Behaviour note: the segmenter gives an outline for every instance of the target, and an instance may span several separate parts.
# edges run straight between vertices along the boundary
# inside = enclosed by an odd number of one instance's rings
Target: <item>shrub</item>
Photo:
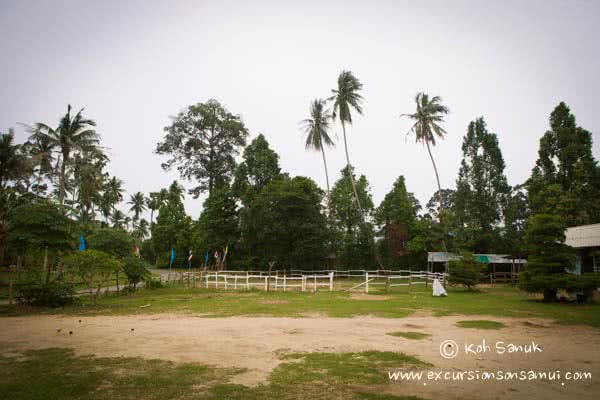
[[[463,259],[450,261],[449,266],[449,282],[453,285],[463,285],[469,290],[476,286],[479,282],[482,267],[473,258],[472,254],[464,253],[461,258]]]
[[[134,251],[133,241],[127,232],[122,229],[116,228],[100,228],[88,236],[87,241],[89,249],[98,250],[106,253],[117,258],[124,258],[132,255]]]
[[[74,269],[75,273],[84,281],[89,291],[90,297],[95,305],[101,289],[107,286],[112,275],[116,270],[122,266],[122,263],[105,252],[94,250],[84,250],[70,255],[64,259],[65,265]]]
[[[137,257],[127,257],[123,262],[123,266],[122,268],[127,278],[130,290],[134,291],[139,283],[143,281],[148,281],[152,275],[148,269],[148,264],[143,260]]]
[[[60,279],[56,279],[47,283],[33,282],[35,281],[19,286],[19,301],[23,304],[39,306],[61,307],[67,304],[72,303],[75,292],[73,285]]]

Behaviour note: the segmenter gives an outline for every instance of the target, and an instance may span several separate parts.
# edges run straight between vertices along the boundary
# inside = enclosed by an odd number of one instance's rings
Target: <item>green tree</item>
[[[600,169],[592,154],[592,136],[590,132],[576,125],[575,117],[565,103],[561,102],[550,115],[550,130],[546,132],[540,140],[538,159],[527,184],[530,207],[532,214],[547,213],[564,216],[566,226],[570,226],[600,222],[600,202],[597,201],[600,196]]]
[[[102,288],[109,286],[109,282],[113,274],[122,267],[122,263],[108,254],[101,251],[88,249],[80,252],[76,252],[64,258],[65,265],[75,271],[86,285],[91,299],[95,306],[98,296]]]
[[[256,195],[271,181],[281,175],[281,170],[279,166],[279,157],[277,153],[270,148],[268,143],[264,136],[260,134],[244,149],[242,162],[237,167],[235,173],[235,177],[232,189],[235,194],[240,198],[245,205],[249,205]]]
[[[573,271],[575,266],[574,250],[565,244],[565,224],[560,216],[545,214],[537,214],[530,218],[525,235],[525,241],[529,254],[528,263],[519,278],[519,287],[525,291],[543,293],[545,302],[556,300],[556,294],[559,289],[566,287],[568,276],[567,271]]]
[[[495,249],[493,244],[497,243],[498,233],[496,229],[502,221],[502,213],[511,191],[504,174],[505,165],[496,135],[488,131],[483,118],[479,118],[470,123],[462,144],[463,157],[457,181],[457,188],[454,197],[455,212],[461,229],[465,231],[466,246],[479,253],[487,253]]]
[[[169,253],[173,247],[177,253],[186,252],[190,249],[192,237],[192,219],[186,214],[183,202],[184,194],[184,190],[177,181],[174,181],[165,192],[165,198],[159,210],[159,214],[155,222],[151,228],[152,240],[154,252],[157,256],[156,262],[161,268],[169,265]]]
[[[18,177],[19,171],[22,167],[24,159],[20,151],[21,146],[14,143],[14,131],[10,128],[8,133],[0,134],[0,190],[6,188],[8,184],[8,182]]]
[[[222,249],[227,246],[232,250],[236,248],[240,238],[239,212],[234,195],[229,187],[222,187],[213,191],[203,204],[203,210],[198,221],[197,225],[199,233],[198,243],[202,244],[204,250],[209,250],[211,255],[216,249],[221,253]],[[228,255],[229,262],[232,255]]]
[[[130,256],[124,259],[122,264],[122,268],[127,278],[128,283],[130,291],[135,291],[139,283],[151,279],[151,274],[149,270],[148,271],[149,265],[145,261],[137,257]]]
[[[86,239],[88,248],[104,252],[116,258],[125,258],[131,256],[134,251],[133,243],[131,238],[127,232],[122,229],[106,227],[94,230]]]
[[[355,77],[351,71],[342,71],[338,77],[337,88],[332,90],[333,95],[328,99],[333,101],[333,105],[332,120],[339,119],[342,127],[347,165],[347,169],[351,168],[346,132],[346,125],[352,125],[352,119],[351,111],[354,110],[360,115],[362,115],[362,95],[358,92],[362,91],[363,84]],[[354,176],[351,174],[349,175],[352,186],[354,196],[361,218],[363,213],[361,204]]]
[[[341,170],[342,176],[335,183],[331,192],[331,218],[334,224],[335,238],[335,244],[334,248],[338,249],[338,263],[345,268],[355,267],[360,268],[370,265],[375,255],[373,226],[370,222],[374,212],[374,206],[367,179],[363,174],[356,182],[357,194],[368,220],[363,220],[364,214],[354,204],[354,194],[352,182],[354,173],[350,174],[347,167]]]
[[[473,256],[473,254],[465,252],[459,260],[451,260],[449,263],[449,282],[453,285],[462,285],[468,289],[470,292],[479,282],[482,270],[482,265],[476,262]]]
[[[248,247],[256,252],[252,256],[255,267],[264,267],[267,262],[274,260],[279,268],[316,268],[321,266],[324,261],[326,250],[327,230],[325,218],[321,211],[321,202],[323,193],[311,179],[304,177],[284,177],[271,181],[256,197],[242,223],[242,233]]]
[[[407,117],[414,122],[409,132],[414,133],[416,142],[424,144],[427,149],[433,166],[438,188],[438,193],[442,192],[438,171],[431,150],[431,146],[436,146],[436,136],[442,140],[446,134],[446,130],[440,125],[444,122],[444,116],[449,113],[449,109],[442,104],[442,100],[439,96],[435,96],[430,99],[429,95],[421,92],[416,95],[415,102],[417,107],[415,113],[409,114],[402,114],[401,117]],[[445,251],[446,249],[445,239],[442,239],[442,245]],[[440,214],[442,203],[440,199],[439,203]]]
[[[204,192],[211,193],[213,189],[229,183],[235,167],[235,158],[238,154],[238,149],[245,145],[248,132],[240,117],[231,113],[215,100],[210,100],[205,103],[200,103],[190,106],[173,118],[172,124],[164,129],[166,134],[162,142],[158,143],[156,153],[171,156],[162,166],[166,171],[176,166],[181,176],[187,180],[195,179],[198,185],[191,189],[190,193],[197,197]]]
[[[36,123],[30,129],[32,135],[30,141],[46,141],[60,154],[60,161],[58,193],[58,199],[61,206],[64,202],[66,191],[67,168],[72,161],[72,155],[74,151],[96,147],[99,142],[99,136],[95,130],[96,123],[92,120],[84,117],[82,109],[74,115],[71,114],[71,105],[68,105],[67,112],[61,119],[58,126],[54,129],[43,123]]]
[[[301,123],[307,137],[306,138],[305,148],[321,152],[323,159],[327,189],[327,196],[329,198],[330,188],[327,164],[325,153],[325,146],[334,146],[334,143],[332,139],[329,135],[330,123],[332,116],[326,106],[326,102],[320,99],[316,99],[311,103],[310,110],[310,117],[302,121]]]
[[[399,176],[395,182],[392,189],[385,197],[375,212],[375,219],[378,225],[382,226],[384,239],[381,243],[384,251],[382,251],[386,265],[396,262],[407,252],[409,240],[414,236],[417,219],[417,215],[421,207],[413,193],[407,191],[404,176]]]
[[[46,283],[50,277],[49,263],[72,249],[75,243],[73,222],[63,214],[56,205],[48,201],[41,200],[31,203],[23,204],[15,208],[10,212],[8,230],[8,242],[19,256],[29,253],[43,254],[43,269],[46,273]]]

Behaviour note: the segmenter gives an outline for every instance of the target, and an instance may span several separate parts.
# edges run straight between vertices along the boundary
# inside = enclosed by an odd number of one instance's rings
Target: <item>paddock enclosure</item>
[[[425,271],[399,270],[356,270],[346,271],[316,270],[312,271],[304,270],[277,271],[273,272],[261,271],[194,271],[160,272],[160,281],[166,283],[178,283],[192,287],[199,287],[229,290],[244,290],[257,289],[262,290],[315,292],[320,290],[331,291],[363,291],[367,293],[374,290],[391,290],[397,287],[405,287],[410,290],[413,286],[420,286],[429,287],[436,278],[443,284],[447,282],[448,274]]]

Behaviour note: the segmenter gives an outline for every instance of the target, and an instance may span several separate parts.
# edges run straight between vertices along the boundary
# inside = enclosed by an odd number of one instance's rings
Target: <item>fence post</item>
[[[228,286],[227,275],[224,275],[224,285],[225,289],[228,289]]]
[[[207,273],[205,277],[206,283],[206,288],[210,287],[209,286],[209,274]]]
[[[386,277],[386,292],[389,292],[390,288],[390,279],[389,275],[387,276]]]
[[[8,304],[11,305],[13,304],[13,288],[14,274],[14,270],[12,266],[10,267],[9,268],[9,283],[8,300]]]
[[[317,279],[316,275],[313,275],[313,281],[314,285],[313,290],[315,293],[317,290]]]
[[[237,289],[237,285],[238,277],[237,272],[234,277],[234,289]]]
[[[286,274],[284,271],[283,282],[283,291],[285,292],[287,290],[286,283]]]
[[[369,283],[368,285],[369,279],[369,273],[367,272],[365,272],[365,291],[368,295],[369,289]]]
[[[265,282],[264,287],[265,291],[269,292],[267,291],[269,291],[268,282],[268,278],[270,277],[266,276],[265,277]]]
[[[330,272],[330,282],[329,287],[330,291],[333,291],[333,282],[334,272]]]
[[[216,270],[215,273],[215,288],[218,288],[218,270]]]
[[[247,270],[246,273],[246,287],[248,291],[250,289],[249,278],[249,274]]]
[[[302,291],[306,291],[306,276],[304,275],[302,275],[302,278],[301,283],[302,287],[301,289]]]

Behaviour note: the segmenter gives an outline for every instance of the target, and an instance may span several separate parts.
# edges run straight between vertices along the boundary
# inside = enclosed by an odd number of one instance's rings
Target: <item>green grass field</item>
[[[14,306],[0,305],[0,314],[5,316],[35,313],[53,313],[75,315],[115,315],[161,313],[167,312],[195,314],[210,317],[243,316],[283,316],[300,317],[316,313],[332,317],[346,317],[369,315],[392,318],[404,317],[418,310],[429,311],[435,316],[454,315],[468,315],[548,318],[567,324],[578,324],[600,327],[600,304],[543,304],[538,298],[530,296],[512,287],[487,288],[477,292],[471,292],[459,289],[449,289],[449,297],[432,297],[430,290],[420,287],[412,290],[398,289],[387,293],[382,291],[372,296],[385,295],[385,299],[380,301],[353,299],[349,292],[320,292],[312,293],[272,291],[266,292],[257,290],[245,291],[221,290],[173,286],[160,289],[141,289],[134,294],[117,296],[116,294],[102,295],[95,307],[91,305],[86,296],[82,296],[78,303],[59,309],[30,309]]]

